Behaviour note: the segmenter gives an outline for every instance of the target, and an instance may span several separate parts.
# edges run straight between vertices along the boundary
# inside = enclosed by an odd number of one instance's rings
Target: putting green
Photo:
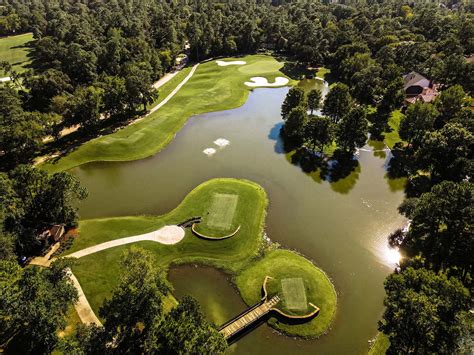
[[[307,299],[305,289],[304,282],[302,278],[289,278],[287,279],[282,279],[281,284],[283,299],[286,308],[293,311],[301,311],[306,312],[308,308]]]
[[[208,217],[205,217],[205,222],[209,227],[218,229],[223,231],[230,230],[233,225],[233,220],[237,205],[238,201],[238,195],[222,194],[217,193],[213,195]]]
[[[216,241],[205,240],[194,236],[188,229],[183,240],[175,245],[165,245],[149,241],[142,241],[135,244],[153,253],[158,266],[166,268],[173,264],[197,263],[215,267],[235,277],[236,285],[245,301],[250,305],[259,301],[261,297],[262,283],[266,275],[273,275],[281,290],[281,280],[301,277],[304,281],[304,290],[299,289],[300,285],[290,282],[290,288],[307,295],[307,300],[322,308],[322,315],[304,324],[293,325],[279,323],[272,319],[270,325],[289,334],[306,337],[316,337],[327,329],[333,317],[336,303],[334,290],[325,274],[307,260],[290,251],[278,250],[263,252],[263,230],[267,201],[266,192],[257,184],[246,180],[228,179],[214,179],[200,185],[190,192],[177,208],[169,213],[159,217],[147,216],[111,218],[81,221],[79,225],[79,236],[66,255],[103,242],[156,230],[164,225],[177,224],[193,216],[203,215],[209,208],[209,202],[217,196],[218,205],[234,208],[233,223],[242,225],[237,237]],[[78,279],[93,310],[97,313],[105,298],[110,297],[112,291],[119,281],[121,256],[125,249],[132,248],[132,243],[105,250],[85,256],[77,260],[72,269]],[[295,298],[294,302],[301,302],[301,295]]]
[[[270,56],[260,55],[252,55],[241,58],[225,58],[224,61],[242,60],[248,63],[240,66],[231,65],[227,66],[218,66],[215,61],[201,63],[191,78],[166,105],[139,122],[122,129],[112,134],[94,139],[82,145],[74,151],[54,162],[43,164],[42,168],[51,172],[66,170],[79,165],[94,161],[127,161],[145,158],[158,152],[168,144],[191,116],[203,113],[226,110],[238,107],[245,103],[251,89],[243,84],[252,77],[260,76],[266,78],[271,82],[277,77],[287,77],[278,70],[285,64]],[[164,88],[178,85],[175,81],[164,85]]]

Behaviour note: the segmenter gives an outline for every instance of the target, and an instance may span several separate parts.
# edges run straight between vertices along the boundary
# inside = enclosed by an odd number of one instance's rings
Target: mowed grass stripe
[[[209,215],[207,219],[207,223],[209,227],[219,229],[224,231],[231,229],[234,216],[238,201],[238,195],[223,194],[215,193],[212,199],[211,206],[209,210]]]

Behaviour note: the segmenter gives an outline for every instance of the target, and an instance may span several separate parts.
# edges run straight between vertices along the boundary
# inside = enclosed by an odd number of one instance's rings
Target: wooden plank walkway
[[[219,331],[226,339],[228,339],[259,319],[270,311],[280,300],[279,296],[274,296],[273,298],[260,304],[261,305],[251,307],[245,312],[237,318],[233,320],[229,323],[224,324]]]

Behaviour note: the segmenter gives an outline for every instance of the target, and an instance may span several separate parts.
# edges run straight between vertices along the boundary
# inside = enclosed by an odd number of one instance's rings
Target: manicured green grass
[[[157,153],[168,144],[191,116],[203,113],[225,110],[241,106],[246,101],[250,88],[244,85],[244,82],[255,76],[262,76],[272,81],[278,76],[286,76],[278,70],[284,65],[273,57],[262,55],[253,55],[240,58],[228,58],[224,60],[243,60],[248,63],[242,66],[234,65],[220,67],[213,61],[201,63],[194,75],[169,102],[159,110],[138,123],[127,127],[115,133],[92,140],[82,145],[76,150],[54,163],[44,164],[43,168],[51,172],[64,170],[93,161],[125,161],[141,159]]]
[[[322,68],[319,68],[316,74],[316,78],[317,77],[324,79],[325,79],[326,75],[329,75],[331,71],[330,69],[324,67],[320,67]]]
[[[402,141],[398,133],[398,131],[400,124],[401,120],[404,116],[401,112],[400,110],[396,110],[394,111],[393,111],[390,118],[389,119],[388,124],[392,131],[384,134],[384,143],[392,150],[395,145],[395,144]]]
[[[278,285],[281,285],[281,293],[283,297],[284,306],[288,309],[294,311],[294,310],[298,311],[307,312],[308,308],[308,304],[306,294],[305,285],[305,281],[300,277],[295,278],[288,278],[282,279]]]
[[[192,68],[191,67],[187,67],[177,73],[174,77],[158,89],[158,99],[154,101],[152,105],[148,108],[150,109],[154,107],[164,100],[184,78],[188,75]]]
[[[216,241],[203,240],[195,236],[187,229],[185,238],[179,243],[174,245],[165,245],[153,242],[141,242],[136,244],[154,253],[159,266],[166,268],[172,263],[186,263],[193,262],[217,267],[231,274],[235,274],[259,255],[263,241],[263,226],[267,202],[266,192],[258,185],[245,180],[227,179],[213,179],[199,186],[190,193],[177,208],[165,215],[157,217],[147,216],[103,219],[82,221],[79,226],[79,236],[71,249],[67,253],[72,252],[113,239],[145,233],[156,229],[166,224],[176,224],[194,216],[199,216],[207,210],[209,201],[215,193],[234,194],[239,196],[239,201],[235,213],[234,220],[241,224],[241,229],[235,237],[226,240]],[[109,296],[113,288],[118,282],[121,271],[119,262],[123,251],[132,245],[128,245],[110,249],[78,259],[77,264],[73,266],[73,272],[77,277],[92,307],[96,313],[105,298]]]
[[[280,293],[278,286],[283,279],[294,278],[303,278],[307,301],[321,308],[319,314],[309,321],[299,324],[290,324],[281,319],[271,318],[269,323],[278,330],[289,335],[296,335],[304,337],[315,337],[319,336],[327,331],[334,317],[336,308],[336,292],[331,282],[323,271],[318,268],[308,260],[292,251],[277,249],[266,253],[264,257],[256,262],[236,277],[236,284],[245,302],[249,305],[254,304],[260,300],[262,284],[266,276],[274,278],[269,284],[269,294]],[[285,307],[285,302],[281,302],[276,306],[288,314],[301,315],[301,314]],[[276,289],[272,288],[271,284],[276,285]]]
[[[204,215],[209,209],[209,203],[216,194],[239,196],[232,222],[241,226],[240,231],[233,237],[225,240],[213,241],[201,239],[195,236],[187,229],[184,240],[174,245],[165,245],[150,241],[135,243],[153,253],[156,258],[157,266],[167,268],[172,264],[196,263],[216,267],[235,277],[237,287],[245,301],[249,304],[255,303],[260,299],[263,280],[266,275],[281,279],[299,277],[303,279],[307,300],[321,308],[321,313],[314,319],[305,324],[291,325],[282,323],[272,319],[270,324],[283,332],[304,337],[315,337],[325,332],[333,319],[336,302],[336,296],[332,285],[324,273],[307,260],[293,252],[282,250],[263,252],[263,230],[268,197],[262,187],[250,181],[233,179],[214,179],[202,184],[189,193],[177,208],[167,214],[158,217],[150,216],[124,217],[81,221],[79,225],[79,236],[67,254],[114,239],[145,233],[169,224],[177,224],[191,217]],[[113,289],[119,282],[121,272],[120,265],[121,254],[132,245],[126,245],[105,250],[79,259],[72,268],[82,287],[92,308],[96,313],[105,299],[110,296]],[[165,306],[170,309],[175,301],[171,296]]]
[[[388,336],[383,333],[379,333],[376,338],[375,342],[369,350],[368,353],[370,355],[385,355],[390,345],[390,342]]]
[[[30,62],[28,56],[31,49],[28,44],[34,39],[32,33],[28,33],[19,35],[0,38],[0,61],[6,61],[12,65],[17,72],[22,72],[26,70],[25,66]],[[6,74],[0,69],[0,77],[2,77]]]

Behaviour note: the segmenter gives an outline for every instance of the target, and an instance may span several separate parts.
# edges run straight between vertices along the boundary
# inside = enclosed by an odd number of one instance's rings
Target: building
[[[411,72],[404,76],[404,91],[406,96],[405,101],[406,104],[412,104],[418,101],[427,102],[425,103],[431,102],[437,97],[438,93],[438,85],[433,82],[422,75],[416,72]]]
[[[43,232],[38,235],[37,239],[42,242],[45,243],[49,242],[49,243],[53,244],[59,242],[65,234],[65,229],[63,225],[52,225],[51,227],[43,231]]]

